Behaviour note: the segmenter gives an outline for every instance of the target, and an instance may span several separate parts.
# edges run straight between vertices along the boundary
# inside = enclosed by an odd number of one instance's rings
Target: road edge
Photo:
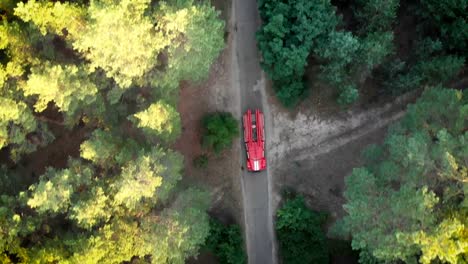
[[[277,264],[278,262],[276,233],[274,231],[275,215],[277,204],[275,202],[274,195],[273,182],[273,177],[270,169],[275,167],[267,164],[267,168],[268,200],[268,209],[270,220],[268,223],[268,227],[272,241],[272,248],[273,264]],[[268,104],[266,88],[266,77],[264,71],[261,72],[260,89],[262,101],[262,106],[265,118],[266,131],[265,135],[266,139],[266,149],[271,146],[272,142],[267,132],[269,131],[273,131],[274,128],[272,123],[273,119]],[[272,159],[268,159],[268,151],[266,152],[267,162],[271,162]]]

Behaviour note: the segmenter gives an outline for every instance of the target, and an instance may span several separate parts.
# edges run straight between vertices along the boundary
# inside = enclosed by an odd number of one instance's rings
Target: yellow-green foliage
[[[90,62],[93,69],[99,67],[105,70],[108,77],[112,78],[123,88],[128,88],[136,81],[156,65],[157,61],[156,55],[170,43],[169,40],[158,36],[150,19],[144,15],[144,11],[148,8],[149,0],[121,0],[120,3],[108,5],[100,1],[92,1],[88,10],[89,17],[88,26],[81,32],[77,39],[73,44],[74,48],[83,53]]]
[[[30,192],[30,196],[27,201],[27,205],[40,213],[44,213],[48,212],[55,213],[62,213],[67,211],[72,201],[72,195],[76,192],[80,185],[89,184],[94,172],[90,168],[82,167],[76,167],[68,169],[58,170],[51,168],[43,175],[38,183],[30,186],[29,190]]]
[[[147,109],[137,113],[130,117],[129,119],[136,124],[137,127],[141,128],[146,135],[151,136],[156,136],[161,138],[165,140],[171,140],[177,138],[181,131],[180,117],[178,112],[170,105],[162,101],[159,101],[150,105]]]
[[[84,22],[85,9],[75,4],[56,2],[40,1],[30,0],[25,3],[19,2],[15,10],[14,14],[26,22],[32,21],[39,29],[42,35],[46,35],[48,33],[53,33],[58,35],[65,36],[65,32],[69,33],[73,35],[78,35],[83,28]]]
[[[84,228],[91,228],[96,225],[101,221],[108,221],[111,216],[108,210],[109,197],[105,195],[103,188],[99,186],[93,188],[89,193],[86,198],[80,200],[71,206],[69,214],[69,218],[75,221],[78,226]]]
[[[27,134],[34,131],[36,129],[37,125],[36,121],[30,110],[25,103],[21,102],[16,102],[8,98],[0,97],[0,149],[10,144],[21,144],[25,143]]]
[[[134,210],[140,201],[145,198],[151,198],[156,193],[156,189],[160,188],[163,180],[160,173],[166,168],[159,163],[159,156],[164,153],[155,149],[152,153],[147,154],[140,156],[137,160],[129,162],[129,164],[122,168],[122,172],[119,178],[114,184],[116,191],[113,202],[116,205],[123,205],[129,209]]]
[[[124,139],[113,134],[109,131],[105,131],[98,129],[92,133],[91,138],[83,142],[80,147],[81,157],[91,161],[95,164],[104,168],[109,168],[117,164],[122,165],[135,157],[138,153],[141,147],[132,139]]]
[[[29,65],[38,65],[40,62],[36,56],[35,52],[32,45],[33,39],[35,35],[21,28],[17,22],[10,22],[3,20],[0,25],[0,50],[5,50],[5,54],[8,55],[9,59],[4,67],[5,77],[11,76],[12,77],[20,77],[24,72],[25,67]]]
[[[156,30],[164,35],[162,37],[171,41],[171,43],[168,47],[168,60],[165,73],[160,77],[158,73],[155,77],[154,83],[163,87],[172,89],[178,86],[179,80],[188,80],[199,81],[207,76],[212,62],[217,57],[224,46],[223,31],[224,33],[224,21],[217,19],[218,13],[211,5],[204,3],[195,5],[193,0],[185,0],[176,5],[172,3],[161,2],[159,9],[154,15],[157,25]]]
[[[468,251],[468,225],[467,221],[468,215],[459,215],[461,216],[446,219],[436,227],[434,231],[430,232],[423,231],[419,231],[412,234],[396,234],[400,241],[408,240],[409,243],[413,243],[419,246],[422,252],[422,256],[419,261],[424,264],[432,264],[434,259],[439,259],[444,262],[449,263],[459,263],[459,256],[466,254]]]
[[[142,223],[143,232],[145,233],[144,238],[151,247],[152,263],[163,263],[184,264],[187,256],[196,254],[200,245],[204,243],[209,231],[208,215],[203,210],[209,206],[209,194],[196,189],[190,188],[180,193],[171,206],[163,210],[159,218],[146,218]]]
[[[47,63],[40,68],[33,68],[26,85],[22,87],[25,95],[38,95],[38,98],[34,106],[35,110],[40,112],[46,109],[49,102],[54,102],[57,107],[63,112],[67,112],[74,113],[81,104],[91,104],[95,99],[94,95],[98,92],[96,85],[89,80],[86,73],[83,68],[72,65],[60,66],[62,65],[52,65]]]
[[[209,195],[201,190],[175,188],[182,177],[183,159],[179,153],[155,145],[154,142],[169,143],[179,135],[181,130],[180,117],[172,103],[180,80],[199,80],[206,77],[211,64],[223,47],[224,22],[219,20],[217,11],[207,3],[189,0],[171,1],[127,0],[55,1],[37,0],[15,1],[19,3],[15,10],[9,5],[0,28],[0,86],[0,148],[7,146],[12,150],[32,148],[36,145],[46,145],[48,136],[45,123],[53,123],[55,133],[70,135],[71,142],[66,142],[59,155],[68,155],[71,147],[81,140],[79,160],[71,158],[67,168],[47,168],[45,173],[38,178],[33,174],[20,175],[28,180],[8,190],[26,190],[5,192],[0,196],[0,263],[119,263],[151,260],[153,264],[184,263],[186,258],[196,254],[208,233],[207,209],[209,205]],[[70,121],[78,126],[71,131],[59,129],[62,124],[57,114],[62,114],[65,125]],[[127,117],[146,134],[144,139],[128,125]],[[24,171],[13,172],[9,169],[5,175],[10,179]],[[52,165],[56,165],[55,147],[52,147],[51,156]],[[2,188],[14,182],[1,179]],[[47,109],[47,113],[32,113],[31,109],[41,112]],[[19,155],[10,155],[12,159],[18,160]]]

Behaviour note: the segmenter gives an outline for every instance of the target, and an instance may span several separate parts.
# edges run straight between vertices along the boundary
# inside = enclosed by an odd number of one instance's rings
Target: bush
[[[303,197],[300,196],[293,199],[288,199],[285,203],[277,212],[276,230],[280,248],[280,255],[284,264],[300,264],[305,263],[324,264],[328,264],[329,260],[327,246],[327,240],[322,228],[327,218],[326,214],[313,211],[306,207]]]
[[[241,235],[241,231],[238,225],[230,225],[226,226],[221,223],[215,219],[211,218],[210,221],[210,232],[205,243],[205,247],[215,255],[217,256],[219,263],[224,264],[243,264],[247,263],[247,257],[245,252],[242,246],[244,243]]]
[[[193,159],[193,163],[194,167],[199,168],[206,168],[208,165],[208,156],[205,154],[203,154],[198,156]]]
[[[359,93],[357,89],[354,85],[347,85],[342,88],[341,89],[337,102],[341,105],[346,105],[350,104],[354,102],[358,99],[359,95]]]
[[[204,117],[202,121],[204,129],[204,133],[202,143],[204,147],[212,148],[216,153],[220,153],[224,149],[230,147],[234,138],[239,135],[238,121],[233,117],[231,113],[214,113],[208,115]]]

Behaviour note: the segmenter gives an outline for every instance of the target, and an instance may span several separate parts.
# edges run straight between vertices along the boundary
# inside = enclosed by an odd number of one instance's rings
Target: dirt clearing
[[[273,207],[276,208],[281,200],[280,193],[283,188],[293,189],[306,197],[310,206],[315,209],[329,212],[334,219],[344,215],[342,207],[343,202],[344,178],[351,173],[352,168],[362,165],[361,151],[369,144],[382,142],[385,136],[387,127],[404,115],[407,104],[414,101],[418,93],[414,92],[400,97],[390,103],[381,104],[381,106],[366,109],[360,106],[339,112],[332,108],[333,113],[328,112],[314,111],[313,107],[301,107],[296,111],[292,113],[279,106],[275,98],[270,94],[268,99],[270,103],[270,110],[273,117],[273,131],[270,131],[269,136],[272,142],[269,147],[268,158],[274,181],[273,192]]]

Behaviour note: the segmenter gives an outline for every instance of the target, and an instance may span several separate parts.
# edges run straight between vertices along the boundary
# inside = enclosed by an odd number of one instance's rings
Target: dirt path
[[[258,108],[263,110],[267,124],[266,125],[266,136],[268,137],[270,115],[263,96],[265,87],[261,70],[259,64],[259,56],[256,45],[255,33],[259,24],[259,19],[256,2],[251,0],[238,0],[233,2],[234,33],[233,50],[235,51],[233,55],[233,87],[237,87],[240,94],[241,102],[239,112],[243,113],[249,108],[253,109]],[[243,198],[245,236],[247,246],[248,262],[251,264],[265,264],[276,263],[276,259],[274,251],[274,238],[272,216],[270,204],[271,177],[267,170],[259,173],[250,173],[244,170],[241,176],[241,182]],[[245,149],[241,139],[241,160],[245,161]]]

